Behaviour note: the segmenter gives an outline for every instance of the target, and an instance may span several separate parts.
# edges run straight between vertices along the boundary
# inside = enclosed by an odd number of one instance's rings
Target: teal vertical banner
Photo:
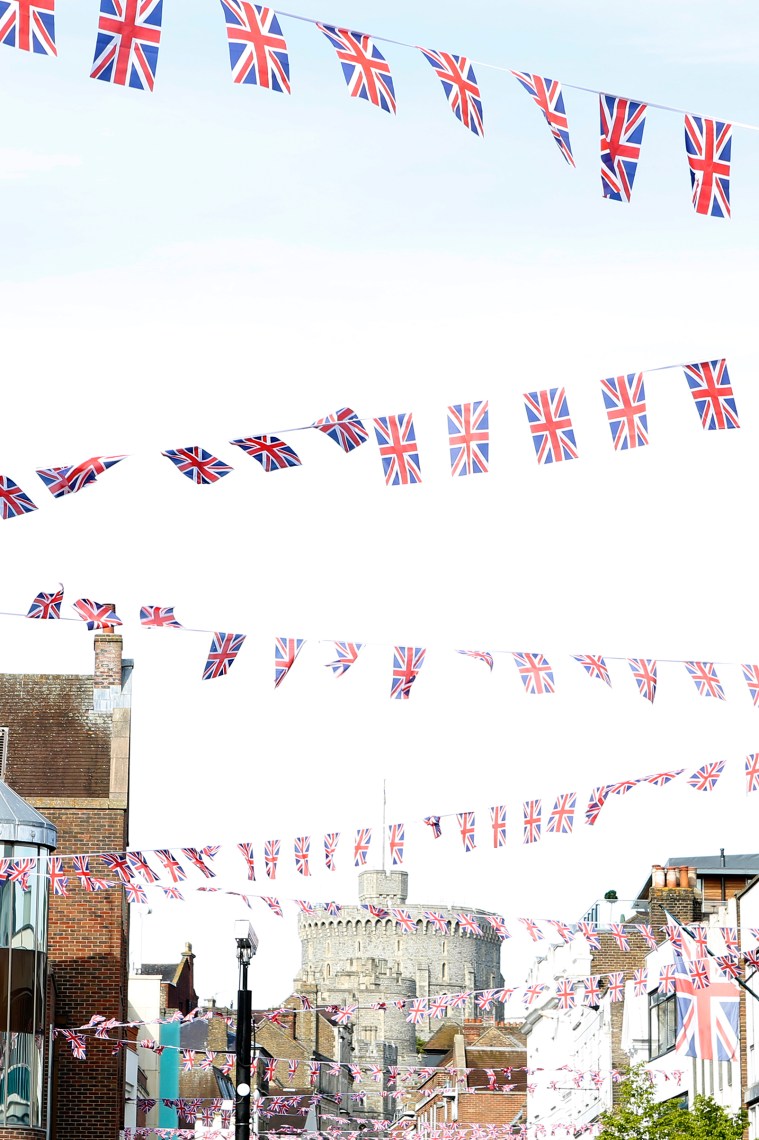
[[[180,1040],[180,1023],[161,1024],[159,1040],[160,1044],[169,1047],[161,1054],[159,1093],[160,1097],[158,1123],[158,1127],[178,1128],[178,1115],[176,1109],[167,1107],[162,1103],[163,1099],[175,1099],[179,1098]]]

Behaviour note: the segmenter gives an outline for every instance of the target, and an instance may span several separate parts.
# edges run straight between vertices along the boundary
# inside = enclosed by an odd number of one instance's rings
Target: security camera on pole
[[[238,954],[239,972],[239,983],[237,1005],[236,1064],[235,1140],[249,1140],[250,1134],[251,1100],[251,1035],[252,1013],[251,993],[248,987],[248,967],[258,948],[259,940],[251,924],[246,919],[236,920],[234,931]]]

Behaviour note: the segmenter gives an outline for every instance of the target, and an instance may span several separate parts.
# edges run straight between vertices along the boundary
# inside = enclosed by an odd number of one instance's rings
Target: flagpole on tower
[[[385,872],[386,868],[386,840],[387,836],[386,817],[386,780],[383,778],[383,801],[382,824],[382,871]]]

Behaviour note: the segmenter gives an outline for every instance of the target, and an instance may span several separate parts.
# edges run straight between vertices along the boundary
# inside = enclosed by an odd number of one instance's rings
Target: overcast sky
[[[381,829],[383,778],[387,781],[387,822],[405,821],[412,900],[486,907],[504,914],[577,919],[607,888],[634,898],[654,863],[675,856],[755,849],[756,807],[744,793],[743,757],[759,747],[759,718],[741,676],[740,663],[759,661],[753,493],[759,437],[755,323],[759,182],[759,135],[735,129],[731,222],[693,214],[681,115],[650,110],[631,206],[601,199],[596,95],[564,90],[576,170],[566,166],[536,106],[506,71],[509,67],[730,120],[759,123],[755,80],[759,21],[754,4],[545,2],[301,4],[298,14],[472,57],[482,90],[486,138],[473,138],[450,113],[437,78],[419,52],[384,44],[396,83],[397,118],[348,96],[334,51],[314,25],[282,18],[291,53],[292,96],[232,85],[218,0],[167,0],[155,93],[132,91],[89,80],[98,4],[60,6],[57,60],[0,48],[0,183],[5,219],[0,289],[4,375],[0,465],[40,506],[36,514],[0,523],[1,611],[25,611],[36,592],[64,582],[67,604],[82,596],[113,602],[124,621],[125,655],[135,658],[131,819],[133,846],[253,842],[281,836],[283,868],[276,883],[251,886],[286,899],[356,901],[351,835],[358,825]],[[375,440],[348,456],[313,430],[285,436],[304,460],[301,468],[267,475],[228,440],[307,424],[346,403],[364,417],[414,412],[423,480],[419,487],[386,488]],[[135,958],[171,960],[193,941],[200,994],[228,1001],[236,985],[232,923],[244,910],[231,897],[203,896],[188,903],[158,901],[136,923]],[[614,453],[598,384],[603,376],[726,356],[742,425],[739,431],[704,433],[681,369],[646,376],[651,446],[637,453]],[[681,785],[639,789],[607,806],[597,825],[526,848],[521,841],[521,800],[576,790],[582,806],[594,784],[725,759],[723,782],[708,796]],[[88,672],[93,639],[81,625],[36,623],[2,617],[0,669],[15,672]],[[522,401],[524,391],[566,385],[580,459],[546,468],[537,466]],[[300,963],[293,905],[279,921],[257,902],[251,916],[262,937],[253,978],[256,1003],[279,1002]],[[451,402],[491,401],[491,474],[453,480],[449,470],[445,411]],[[210,684],[200,680],[211,635],[140,630],[140,604],[174,605],[183,624],[249,634],[231,674]],[[726,701],[700,699],[681,665],[662,663],[655,706],[640,700],[624,657],[719,661]],[[34,469],[120,452],[130,457],[81,494],[53,501]],[[159,453],[198,443],[235,467],[214,487],[194,487]],[[556,670],[555,696],[527,697],[507,650],[543,651]],[[393,644],[429,647],[410,702],[389,701]],[[479,848],[465,857],[453,820],[436,843],[420,819],[476,809]],[[337,681],[325,667],[334,637],[368,644],[353,670]],[[275,636],[308,639],[291,675],[273,691]],[[292,836],[312,835],[314,876],[308,882],[293,872]],[[496,802],[509,808],[509,844],[493,851],[486,812]],[[588,679],[571,654],[605,653],[613,687]],[[326,872],[319,852],[324,831],[341,831],[337,874]],[[217,880],[228,889],[246,889],[241,859],[228,862]],[[494,671],[452,652],[459,647],[498,650]]]

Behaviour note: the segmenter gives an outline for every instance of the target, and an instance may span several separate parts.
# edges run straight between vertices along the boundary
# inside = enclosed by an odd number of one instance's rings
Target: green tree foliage
[[[654,1090],[644,1070],[637,1068],[632,1070],[620,1089],[620,1101],[616,1108],[601,1117],[602,1130],[597,1140],[740,1140],[748,1122],[744,1110],[732,1115],[709,1097],[695,1096],[692,1109],[686,1109],[676,1099],[661,1103],[655,1103]]]

